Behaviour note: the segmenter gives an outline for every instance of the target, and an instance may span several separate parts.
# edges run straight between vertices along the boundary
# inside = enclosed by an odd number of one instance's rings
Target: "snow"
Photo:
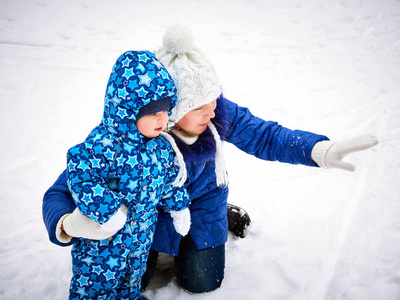
[[[41,205],[43,194],[65,167],[65,155],[68,148],[82,141],[101,118],[105,88],[112,66],[119,55],[126,50],[157,49],[167,26],[177,23],[188,25],[194,33],[195,41],[208,55],[215,66],[228,98],[251,109],[254,114],[267,120],[275,120],[285,126],[324,134],[337,142],[366,133],[376,134],[380,143],[371,150],[356,153],[346,158],[358,167],[354,173],[261,161],[241,152],[232,145],[224,145],[230,178],[230,202],[243,207],[249,212],[253,222],[245,239],[230,238],[226,246],[226,274],[221,288],[211,293],[192,295],[179,288],[165,258],[154,283],[145,293],[152,299],[371,299],[400,300],[400,221],[399,186],[400,84],[400,2],[395,0],[272,1],[266,0],[129,1],[43,0],[2,0],[0,15],[0,74],[1,108],[0,203],[1,207],[0,230],[0,299],[66,299],[71,275],[70,248],[62,248],[50,243],[41,217]]]

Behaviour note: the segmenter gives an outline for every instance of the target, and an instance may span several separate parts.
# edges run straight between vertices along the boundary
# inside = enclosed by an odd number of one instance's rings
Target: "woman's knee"
[[[220,287],[224,276],[218,276],[216,277],[212,276],[208,276],[211,274],[206,274],[208,275],[201,278],[194,279],[196,278],[194,277],[190,277],[190,275],[177,276],[177,280],[179,285],[186,290],[191,293],[199,293],[210,292],[215,290]]]
[[[177,280],[180,286],[192,293],[200,293],[212,291],[220,287],[224,277],[225,259],[225,245],[205,249],[197,250],[193,242],[190,237],[185,237],[182,241],[180,247],[179,256],[175,258],[175,263]]]

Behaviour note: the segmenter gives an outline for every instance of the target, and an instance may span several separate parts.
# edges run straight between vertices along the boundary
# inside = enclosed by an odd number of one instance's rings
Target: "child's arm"
[[[164,186],[163,194],[159,203],[164,211],[179,211],[184,209],[188,207],[190,203],[189,197],[185,187],[181,186],[174,186],[171,182],[167,182]],[[174,174],[174,171],[171,171],[170,174]]]
[[[47,229],[50,241],[55,244],[62,246],[68,246],[77,241],[74,237],[99,240],[107,238],[115,234],[124,224],[119,223],[114,227],[107,231],[107,226],[110,227],[110,221],[102,225],[81,214],[77,209],[67,185],[66,172],[65,170],[50,188],[46,192],[43,199],[42,210],[43,220]],[[120,210],[113,216],[120,215],[126,218],[127,210],[126,206],[122,204]]]
[[[81,214],[88,217],[101,225],[109,221],[111,217],[115,215],[119,209],[122,203],[122,196],[109,189],[107,180],[109,163],[102,153],[95,153],[88,144],[81,144],[69,149],[67,156],[67,183],[72,195],[74,201]]]
[[[184,236],[188,233],[190,228],[191,222],[190,212],[188,207],[190,203],[190,199],[185,187],[173,186],[172,182],[176,176],[171,176],[169,182],[164,185],[164,190],[161,198],[159,204],[164,211],[169,212],[173,220],[173,224],[176,232]],[[175,168],[171,168],[171,172],[168,174],[172,174],[176,173],[174,170]]]
[[[171,184],[168,184],[166,188],[166,192],[160,202],[161,205],[164,210],[165,211],[169,212],[173,220],[173,224],[176,231],[183,236],[187,235],[189,231],[191,223],[190,211],[188,207],[190,203],[189,197],[185,188],[179,187],[175,187]]]

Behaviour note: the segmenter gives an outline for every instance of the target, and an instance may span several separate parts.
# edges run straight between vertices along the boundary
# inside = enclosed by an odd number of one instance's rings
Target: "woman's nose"
[[[215,116],[214,108],[212,104],[210,102],[207,106],[207,110],[206,112],[207,116],[210,116],[210,118],[214,118]]]

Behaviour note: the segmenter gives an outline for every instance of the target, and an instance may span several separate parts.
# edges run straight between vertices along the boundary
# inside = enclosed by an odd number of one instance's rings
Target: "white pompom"
[[[175,54],[183,54],[189,52],[193,47],[193,36],[189,29],[182,25],[174,25],[167,30],[163,38],[163,46],[166,51],[171,52]]]

